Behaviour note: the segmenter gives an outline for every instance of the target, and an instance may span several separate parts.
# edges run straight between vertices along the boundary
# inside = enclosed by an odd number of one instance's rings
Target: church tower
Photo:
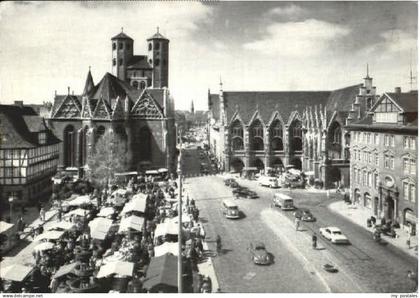
[[[193,116],[195,112],[194,106],[194,102],[192,99],[191,103],[190,112]]]
[[[129,61],[133,56],[133,44],[134,40],[124,33],[122,28],[122,32],[112,38],[111,37],[112,45],[112,74],[120,79],[124,81],[128,81],[129,79],[127,76],[127,66]]]
[[[157,32],[151,38],[147,39],[148,45],[148,60],[149,64],[153,67],[152,78],[152,88],[159,88],[168,87],[168,76],[169,40],[159,33],[159,28],[157,28]]]

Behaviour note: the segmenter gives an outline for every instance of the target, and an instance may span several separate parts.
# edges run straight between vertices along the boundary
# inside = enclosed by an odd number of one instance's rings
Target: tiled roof
[[[156,33],[151,37],[146,40],[157,39],[161,39],[168,40],[168,39],[158,32]]]
[[[120,33],[115,36],[111,38],[111,40],[118,39],[126,39],[133,40],[132,38],[125,34],[125,33],[122,32]]]
[[[164,89],[153,88],[151,88],[146,89],[146,90],[160,106],[160,108],[163,108],[163,101],[164,93]]]
[[[43,131],[47,131],[47,141],[46,145],[56,144],[56,143],[60,142],[47,127],[42,117],[38,116],[32,108],[9,105],[0,105],[0,131],[2,132],[1,137],[1,148],[31,148],[39,146],[38,139],[38,132]]]
[[[83,91],[82,96],[88,95],[93,88],[94,88],[94,84],[90,69],[89,69],[85,84],[85,86]]]
[[[326,105],[327,111],[337,111],[346,112],[351,110],[352,106],[352,104],[356,96],[359,92],[359,88],[363,85],[361,84],[357,84],[359,85],[355,85],[332,91],[328,99],[328,101]]]
[[[414,92],[394,93],[385,93],[390,97],[402,108],[403,108],[404,112],[418,112],[418,95],[417,91],[412,91]]]
[[[56,95],[54,99],[54,101],[51,112],[51,115],[54,115],[59,108],[63,102],[67,97],[71,97],[81,110],[81,101],[82,97],[79,95]]]
[[[227,120],[230,121],[237,110],[239,111],[240,117],[245,124],[248,124],[258,107],[259,114],[265,124],[267,124],[275,111],[278,111],[281,116],[283,121],[287,123],[292,112],[295,111],[302,112],[305,107],[322,104],[326,104],[326,103],[331,92],[325,91],[298,91],[294,92],[287,91],[283,92],[224,92],[225,108]]]
[[[147,56],[143,55],[134,55],[128,62],[128,69],[152,69],[152,66],[148,63],[147,58]]]

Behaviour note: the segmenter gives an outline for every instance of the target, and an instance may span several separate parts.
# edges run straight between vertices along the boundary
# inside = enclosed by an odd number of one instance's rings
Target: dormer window
[[[46,139],[47,137],[45,132],[39,132],[38,135],[38,140],[39,144],[43,145],[46,144]]]

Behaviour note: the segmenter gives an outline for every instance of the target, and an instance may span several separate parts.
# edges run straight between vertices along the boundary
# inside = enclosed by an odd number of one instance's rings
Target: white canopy
[[[55,229],[64,230],[68,230],[72,229],[75,225],[72,223],[64,221],[59,221],[61,222],[55,222],[50,225],[47,224],[45,230],[46,231],[57,230]]]
[[[97,217],[89,223],[91,237],[94,239],[104,240],[105,239],[108,232],[112,225],[112,220],[100,217]]]
[[[87,195],[83,195],[85,196],[79,196],[76,198],[70,201],[67,201],[63,203],[63,206],[78,206],[88,204],[92,204],[92,201],[91,201],[89,196]]]
[[[139,211],[144,213],[146,208],[146,206],[147,196],[143,194],[136,194],[132,199],[132,200],[125,205],[121,213],[122,215],[128,212],[133,211]]]
[[[90,213],[89,211],[84,209],[79,208],[74,210],[73,210],[65,214],[64,217],[68,217],[72,215],[81,216],[81,217],[86,216]]]
[[[17,281],[19,282],[24,280],[32,270],[32,267],[29,267],[18,264],[15,264],[10,266],[4,267],[0,264],[0,278],[6,280]]]
[[[122,196],[126,195],[127,191],[128,190],[124,189],[121,188],[116,190],[111,194],[111,196],[122,195]]]
[[[156,170],[149,170],[144,173],[147,175],[156,175],[160,173]]]
[[[100,210],[100,211],[97,215],[97,216],[102,217],[106,217],[114,214],[115,213],[115,209],[112,207],[105,207]]]
[[[156,227],[155,233],[154,237],[156,238],[160,236],[169,235],[178,235],[178,226],[173,222],[163,222],[165,223],[158,224]]]
[[[34,251],[40,251],[51,250],[54,246],[54,244],[50,242],[46,242],[42,243],[38,245],[34,248]]]
[[[0,233],[3,233],[8,230],[14,226],[14,224],[8,223],[4,221],[0,221]]]
[[[164,173],[168,172],[168,169],[164,168],[161,168],[157,171],[160,173]]]
[[[66,232],[64,231],[47,231],[40,235],[35,238],[35,241],[40,241],[45,239],[48,240],[56,240],[60,238]]]
[[[133,270],[134,268],[134,264],[130,262],[118,261],[114,262],[112,262],[102,265],[96,277],[99,278],[105,277],[112,274],[116,274],[122,276],[132,276]]]
[[[132,216],[125,218],[122,219],[120,225],[118,233],[122,233],[123,232],[128,231],[129,228],[134,229],[138,231],[142,231],[143,226],[144,222],[144,218],[133,215]]]
[[[154,247],[155,255],[155,257],[161,256],[167,253],[171,253],[176,256],[178,256],[178,242],[166,242],[161,245],[157,246]]]

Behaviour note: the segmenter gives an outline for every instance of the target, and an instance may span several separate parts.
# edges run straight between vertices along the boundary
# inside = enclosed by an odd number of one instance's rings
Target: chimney
[[[395,93],[401,93],[401,87],[395,87]]]
[[[23,101],[21,100],[17,101],[14,101],[14,105],[19,107],[23,108],[24,104],[23,106]]]
[[[70,87],[68,85],[68,95],[70,95]]]

